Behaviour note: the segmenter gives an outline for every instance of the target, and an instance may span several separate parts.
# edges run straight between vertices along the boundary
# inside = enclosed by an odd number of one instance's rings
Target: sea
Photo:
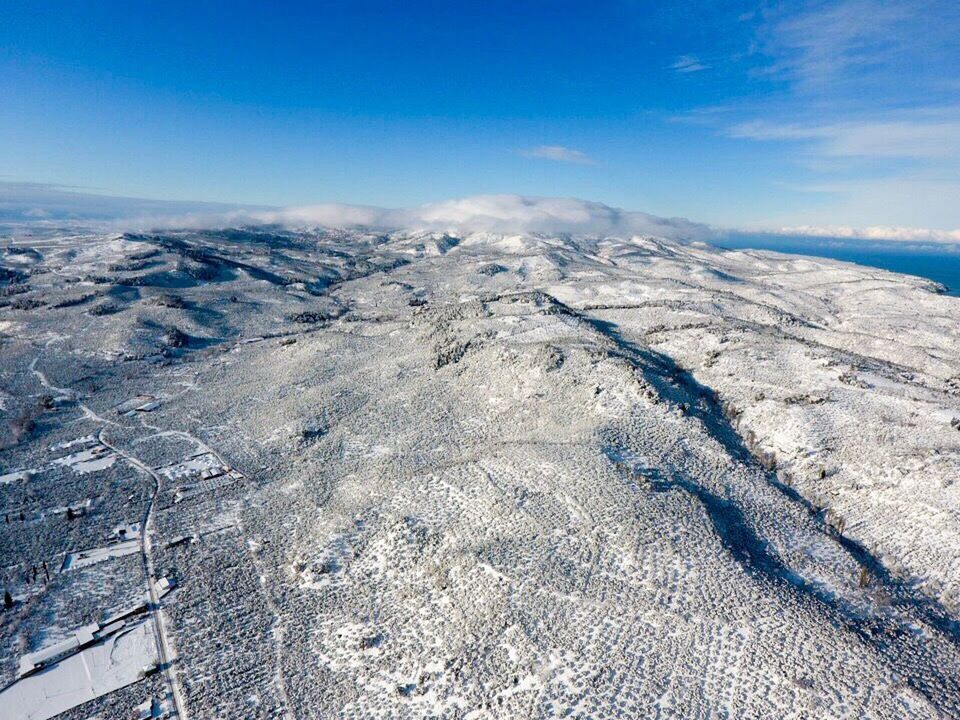
[[[787,253],[816,256],[851,262],[931,279],[946,287],[949,295],[960,296],[960,245],[952,244],[857,240],[852,239],[753,234],[743,233],[726,236],[713,242],[717,246],[729,249],[764,249]]]

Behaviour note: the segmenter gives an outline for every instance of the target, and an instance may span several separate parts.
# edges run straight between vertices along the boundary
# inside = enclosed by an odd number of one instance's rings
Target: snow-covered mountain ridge
[[[13,520],[0,545],[4,582],[17,595],[16,620],[1,627],[4,678],[13,680],[17,642],[31,649],[74,627],[119,606],[161,574],[176,581],[155,619],[176,661],[159,673],[74,709],[76,718],[157,697],[181,715],[248,717],[960,717],[960,488],[960,300],[940,295],[929,281],[843,263],[764,252],[730,252],[623,227],[608,232],[506,231],[495,222],[476,228],[427,227],[416,230],[246,228],[24,239],[3,254],[4,443],[0,506]],[[105,543],[113,528],[146,515],[151,544],[135,554],[26,581],[31,566]],[[85,507],[67,524],[48,508]],[[471,206],[462,212],[487,223],[492,211]],[[284,221],[313,225],[317,215]]]

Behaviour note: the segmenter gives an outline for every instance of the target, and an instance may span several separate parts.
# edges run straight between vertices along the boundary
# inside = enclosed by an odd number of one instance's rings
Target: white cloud
[[[685,74],[694,73],[708,69],[710,66],[701,62],[696,56],[690,55],[678,56],[677,60],[668,68],[680,73]]]
[[[579,150],[569,148],[557,145],[543,145],[528,149],[521,150],[520,154],[525,157],[551,160],[553,161],[589,165],[596,164],[596,161],[587,154]]]

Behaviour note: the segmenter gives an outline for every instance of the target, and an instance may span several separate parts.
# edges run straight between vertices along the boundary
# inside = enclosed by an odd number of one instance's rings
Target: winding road
[[[164,674],[177,717],[184,720],[188,717],[179,680],[173,667],[175,653],[172,651],[156,587],[157,582],[150,538],[155,501],[161,491],[162,479],[153,469],[133,455],[111,443],[105,437],[106,426],[119,424],[99,415],[82,402],[75,391],[53,385],[42,371],[35,367],[42,353],[36,356],[30,365],[30,369],[44,387],[59,393],[73,397],[86,418],[104,425],[96,434],[100,443],[152,478],[154,482],[154,490],[148,501],[142,521],[140,549],[148,586],[149,608],[153,623],[161,669]]]

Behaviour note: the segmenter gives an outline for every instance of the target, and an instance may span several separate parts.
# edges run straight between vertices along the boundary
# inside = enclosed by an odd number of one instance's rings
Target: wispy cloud
[[[831,229],[820,234],[838,236],[834,231],[837,227],[870,228],[883,228],[886,239],[921,239],[918,235],[927,234],[929,240],[959,243],[960,220],[956,208],[956,198],[960,197],[960,180],[923,169],[913,173],[881,174],[865,177],[852,177],[845,175],[816,179],[808,183],[784,183],[788,190],[798,193],[808,193],[813,200],[810,204],[768,218],[756,226],[768,228],[807,226]],[[850,236],[878,239],[878,233],[869,234],[862,230]],[[907,229],[902,232],[893,232],[890,228]]]
[[[882,0],[841,0],[837,2],[809,2],[792,6],[801,10],[783,15],[773,15],[762,29],[765,51],[775,59],[765,70],[771,73],[782,74],[806,84],[816,84],[850,77],[851,72],[866,68],[875,71],[895,57],[910,52],[916,41],[914,34],[903,31],[916,24],[917,2],[886,2]]]
[[[806,202],[797,196],[792,199],[803,205],[771,226],[789,225],[825,229],[824,235],[848,236],[843,228],[851,229],[849,237],[907,239],[928,235],[949,243],[958,241],[947,228],[957,228],[956,195],[960,182],[960,107],[954,79],[957,73],[956,31],[960,24],[960,3],[953,0],[799,0],[794,3],[769,4],[747,20],[755,30],[753,47],[746,56],[758,87],[769,91],[741,101],[729,116],[692,116],[685,122],[713,125],[721,135],[773,146],[786,161],[781,185],[792,191],[821,194]]]
[[[593,165],[597,164],[595,160],[587,154],[582,151],[558,145],[542,145],[532,148],[522,150],[518,153],[525,157],[550,160],[560,162],[587,165]]]
[[[709,69],[710,66],[700,61],[696,56],[690,55],[682,55],[677,58],[676,61],[668,67],[678,73],[685,74],[693,73]]]
[[[781,124],[764,121],[751,121],[735,125],[728,130],[729,136],[762,141],[793,141],[808,142],[810,152],[815,156],[883,159],[888,158],[923,159],[934,160],[960,158],[960,111],[948,110],[942,119],[910,118],[896,117],[880,120],[851,121],[821,124]]]
[[[951,66],[955,53],[957,24],[960,20],[960,3],[949,0],[807,0],[803,2],[787,3],[761,14],[756,49],[769,60],[757,68],[758,72],[791,81],[796,90],[807,93],[845,96],[844,100],[855,102],[862,99],[885,101],[916,97],[952,75]]]
[[[670,115],[666,117],[666,121],[677,124],[711,126],[715,127],[723,121],[725,115],[733,114],[736,109],[734,105],[725,104],[697,107]]]

